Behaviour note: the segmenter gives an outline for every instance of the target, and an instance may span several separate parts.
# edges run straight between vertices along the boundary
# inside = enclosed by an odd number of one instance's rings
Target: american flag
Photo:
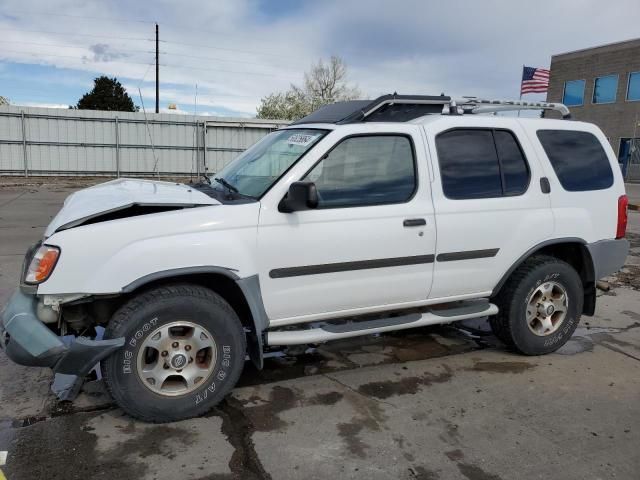
[[[542,93],[547,92],[549,81],[550,70],[546,69],[523,66],[523,70],[521,88],[521,94],[532,93]]]

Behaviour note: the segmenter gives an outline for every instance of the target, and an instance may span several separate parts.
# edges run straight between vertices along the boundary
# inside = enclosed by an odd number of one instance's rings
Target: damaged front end
[[[28,366],[49,367],[56,373],[75,377],[81,380],[89,373],[96,364],[120,348],[124,345],[124,338],[105,340],[93,340],[82,337],[77,337],[74,342],[68,345],[42,322],[37,315],[37,307],[38,301],[37,296],[16,291],[0,315],[0,346],[11,360],[20,365]],[[71,391],[66,394],[74,396]]]

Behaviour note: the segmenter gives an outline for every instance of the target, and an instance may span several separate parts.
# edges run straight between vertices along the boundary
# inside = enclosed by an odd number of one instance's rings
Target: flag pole
[[[522,75],[523,77],[524,69],[525,65],[523,63],[522,67],[521,76],[521,81],[520,94],[519,99],[521,102],[522,98]],[[520,116],[520,111],[522,110],[518,110],[517,115],[519,118]]]

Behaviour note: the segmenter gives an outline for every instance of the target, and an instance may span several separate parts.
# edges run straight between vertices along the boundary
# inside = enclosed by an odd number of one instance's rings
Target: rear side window
[[[456,129],[439,134],[436,139],[443,191],[446,197],[452,199],[464,199],[491,198],[518,195],[526,191],[529,183],[529,171],[525,158],[517,141],[511,132],[504,130],[480,129]]]
[[[613,174],[609,160],[599,140],[592,134],[588,132],[564,130],[538,130],[537,135],[563,188],[568,191],[584,191],[605,189],[610,187],[613,183]]]

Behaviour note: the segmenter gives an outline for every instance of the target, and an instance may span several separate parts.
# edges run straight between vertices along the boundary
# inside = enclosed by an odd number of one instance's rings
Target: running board
[[[494,315],[498,313],[498,307],[485,301],[471,301],[467,302],[459,302],[448,308],[430,308],[423,312],[411,313],[394,317],[386,317],[363,321],[324,324],[320,327],[300,330],[290,330],[266,332],[266,344],[270,346],[293,345],[323,343],[328,341],[378,333],[407,329],[468,319]]]

